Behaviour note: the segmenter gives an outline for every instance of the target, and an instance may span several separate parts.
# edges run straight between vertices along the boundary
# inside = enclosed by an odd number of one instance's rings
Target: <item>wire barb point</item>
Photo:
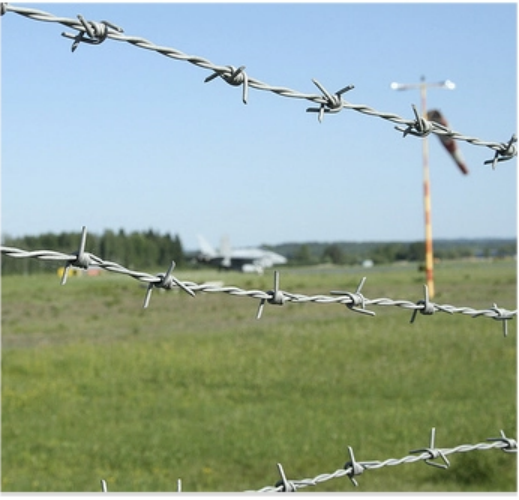
[[[503,333],[504,337],[507,337],[508,333],[507,322],[508,320],[513,319],[513,315],[508,311],[504,309],[498,308],[497,304],[495,303],[494,302],[492,309],[496,314],[493,318],[495,320],[502,321],[503,323]]]
[[[79,249],[78,251],[73,253],[76,257],[75,259],[66,263],[63,273],[61,281],[61,285],[65,285],[67,280],[69,267],[73,266],[78,267],[84,269],[88,269],[91,262],[90,256],[85,251],[86,242],[87,230],[86,226],[82,226],[82,231]]]
[[[424,285],[424,300],[420,300],[415,304],[423,306],[420,309],[416,309],[413,311],[410,323],[414,323],[418,311],[424,315],[431,315],[435,313],[436,308],[434,304],[429,301],[429,294],[427,285]]]
[[[353,452],[352,447],[348,446],[348,450],[350,458],[350,462],[349,460],[344,466],[344,470],[352,469],[347,474],[349,478],[356,488],[358,487],[358,483],[354,477],[354,476],[362,474],[365,468],[362,464],[355,461],[354,453]]]
[[[83,42],[94,45],[99,44],[106,40],[107,37],[110,32],[110,29],[118,33],[122,33],[123,29],[107,21],[98,22],[85,20],[80,14],[77,17],[83,29],[79,27],[74,28],[79,30],[78,34],[73,34],[65,32],[61,33],[63,37],[69,38],[74,40],[71,49],[72,53],[76,50],[80,43]],[[86,34],[89,38],[85,38]]]
[[[217,70],[211,75],[204,80],[205,84],[219,76],[229,84],[234,86],[238,86],[243,85],[242,100],[244,104],[248,104],[248,94],[249,80],[247,74],[244,70],[245,70],[245,66],[240,66],[239,68],[235,68],[232,66],[228,66],[223,70]]]
[[[277,462],[277,465],[278,471],[281,477],[281,479],[275,484],[276,488],[282,487],[281,491],[284,492],[293,492],[297,491],[295,486],[292,482],[287,480],[285,473],[281,464]]]
[[[516,134],[513,134],[511,138],[507,144],[502,143],[500,148],[496,149],[495,154],[493,159],[485,161],[484,164],[492,164],[492,169],[495,169],[497,163],[500,162],[509,160],[513,158],[517,155],[517,149],[515,145],[517,138]]]
[[[307,108],[306,112],[317,112],[319,121],[321,124],[324,114],[325,113],[337,113],[343,109],[343,102],[341,96],[344,93],[354,88],[354,85],[349,85],[343,88],[337,92],[333,95],[326,90],[316,79],[312,79],[313,83],[320,89],[323,95],[323,99],[321,99],[321,104],[319,108]]]
[[[267,292],[270,296],[270,298],[261,298],[256,317],[258,320],[261,318],[265,303],[267,302],[274,305],[284,305],[286,298],[282,291],[279,290],[279,271],[274,271],[274,289]]]
[[[517,453],[517,444],[516,440],[509,438],[506,437],[505,433],[502,429],[500,432],[501,436],[500,438],[487,438],[487,441],[502,442],[506,444],[506,446],[501,450],[507,453]]]
[[[174,270],[176,262],[172,261],[166,273],[160,273],[156,276],[160,281],[156,281],[150,282],[147,289],[143,306],[143,308],[147,308],[149,304],[153,287],[169,290],[177,286],[193,297],[195,297],[195,293],[193,291],[172,275],[172,271]]]
[[[435,428],[433,427],[431,431],[430,444],[429,448],[423,448],[415,450],[410,451],[411,454],[418,453],[426,453],[430,456],[424,459],[426,464],[436,467],[446,469],[450,466],[450,463],[443,452],[439,449],[435,447]],[[437,458],[441,458],[444,462],[443,464],[430,461]]]
[[[413,103],[412,107],[415,117],[415,121],[408,125],[408,127],[404,129],[400,127],[395,127],[395,129],[403,133],[403,137],[405,137],[409,134],[419,137],[424,137],[428,136],[431,132],[433,128],[432,124],[430,122],[420,115],[415,105]]]
[[[331,295],[345,295],[351,299],[351,303],[344,304],[351,310],[360,313],[372,316],[376,316],[375,312],[365,309],[365,297],[361,294],[361,290],[366,280],[366,277],[363,277],[354,293],[341,291],[330,291]]]

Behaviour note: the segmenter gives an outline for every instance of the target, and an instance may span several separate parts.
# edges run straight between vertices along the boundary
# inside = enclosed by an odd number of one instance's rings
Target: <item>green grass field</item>
[[[414,324],[410,324],[411,310],[373,305],[376,317],[357,314],[338,304],[303,304],[267,305],[259,322],[255,317],[259,301],[220,293],[199,293],[195,299],[182,292],[154,290],[149,309],[141,309],[146,289],[133,278],[112,274],[71,279],[62,287],[56,275],[2,278],[2,491],[7,492],[99,492],[102,477],[112,492],[176,491],[178,477],[188,493],[256,490],[279,481],[276,463],[281,463],[289,479],[311,478],[343,468],[351,445],[359,462],[406,457],[412,449],[428,447],[431,428],[436,427],[436,447],[445,448],[480,443],[504,430],[509,437],[517,438],[516,320],[509,322],[509,336],[504,338],[500,321],[438,312],[432,316],[418,315]],[[333,479],[303,492],[490,491],[517,491],[516,455],[495,449],[450,455],[451,468],[444,470],[419,462],[363,472],[356,489],[347,478]],[[376,268],[281,269],[280,289],[296,293],[328,295],[331,290],[355,290],[362,276],[368,276],[362,292],[368,298],[422,300],[424,278],[414,265]],[[516,262],[494,262],[437,264],[435,271],[436,303],[487,309],[493,305],[516,310]],[[211,272],[177,272],[178,279],[191,281],[222,280],[228,285],[267,291],[273,288],[273,272],[260,276]]]

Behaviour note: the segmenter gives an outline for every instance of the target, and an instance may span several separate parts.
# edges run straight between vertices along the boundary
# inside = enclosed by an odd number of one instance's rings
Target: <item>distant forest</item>
[[[425,261],[425,245],[423,241],[415,242],[336,242],[326,243],[320,242],[298,243],[288,243],[267,248],[286,256],[292,265],[303,265],[325,263],[348,265],[357,265],[369,259],[375,264],[385,264],[399,261],[420,262]],[[511,257],[516,255],[517,244],[516,239],[456,239],[450,240],[444,239],[434,240],[433,244],[434,258],[441,260],[451,260],[475,257],[480,258],[490,257],[497,258]]]
[[[113,261],[130,269],[153,272],[161,269],[165,271],[173,259],[177,268],[197,267],[201,264],[196,263],[197,251],[185,251],[178,235],[162,234],[151,229],[139,232],[126,232],[122,228],[117,232],[106,229],[102,235],[87,234],[86,251],[106,260]],[[301,266],[328,263],[338,265],[358,265],[371,260],[375,265],[403,261],[420,263],[424,261],[424,241],[412,242],[323,242],[286,243],[278,245],[262,245],[263,248],[272,250],[287,257],[289,266]],[[497,239],[468,239],[434,240],[434,259],[447,260],[470,258],[502,258],[516,256],[516,239]],[[3,237],[2,245],[27,250],[50,250],[70,254],[78,250],[81,234],[77,232],[63,232],[58,234],[47,233],[36,236],[26,236],[18,238]],[[58,261],[44,261],[33,259],[2,257],[1,264],[2,274],[28,274],[38,272],[55,272],[57,268],[65,264]]]
[[[150,229],[145,232],[135,232],[127,233],[121,228],[118,232],[106,229],[102,235],[88,233],[85,250],[105,260],[115,262],[127,268],[137,270],[145,270],[161,268],[166,271],[173,259],[177,267],[182,267],[184,263],[184,253],[180,239],[177,235],[173,236],[168,233],[162,235]],[[14,247],[24,250],[50,250],[70,254],[76,252],[79,248],[81,233],[77,232],[64,232],[57,234],[47,233],[36,236],[26,236],[19,238],[3,237],[2,246]],[[30,259],[19,259],[8,257],[2,257],[1,266],[2,274],[8,274],[21,273],[25,274],[43,271],[54,271],[65,263]]]

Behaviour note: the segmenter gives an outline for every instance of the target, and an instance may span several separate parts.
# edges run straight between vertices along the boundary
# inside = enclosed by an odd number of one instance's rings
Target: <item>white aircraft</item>
[[[218,267],[219,269],[236,270],[243,272],[254,272],[262,274],[264,269],[276,265],[281,265],[288,263],[286,257],[271,251],[258,248],[250,248],[232,249],[230,243],[229,239],[226,235],[222,239],[219,252],[215,251],[211,245],[199,234],[198,239],[200,248],[200,252],[197,257],[198,262],[212,265]]]

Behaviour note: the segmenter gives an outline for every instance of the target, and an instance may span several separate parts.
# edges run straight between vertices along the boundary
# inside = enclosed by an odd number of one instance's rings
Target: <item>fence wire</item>
[[[500,449],[507,453],[517,453],[517,443],[515,439],[508,438],[503,430],[500,431],[501,436],[497,438],[489,438],[484,442],[472,445],[468,444],[459,445],[453,448],[435,448],[435,428],[432,428],[428,447],[411,450],[409,455],[399,459],[390,458],[382,461],[356,461],[352,447],[348,447],[349,459],[342,468],[330,473],[319,474],[313,478],[294,480],[288,480],[282,464],[277,463],[278,472],[281,478],[272,486],[266,486],[258,490],[249,490],[245,493],[295,492],[300,489],[318,485],[329,480],[347,477],[355,487],[359,487],[356,477],[368,470],[374,470],[389,466],[402,465],[422,461],[431,466],[444,469],[449,468],[451,464],[446,456],[456,453],[465,453],[475,451],[484,451],[494,449]],[[107,482],[101,478],[101,487],[103,492],[108,492]],[[182,481],[177,479],[177,492],[182,492]]]
[[[222,286],[211,283],[200,284],[190,281],[181,281],[172,274],[176,264],[173,260],[166,273],[154,275],[129,269],[115,262],[105,260],[91,253],[85,252],[87,229],[83,226],[79,250],[69,254],[48,250],[27,251],[13,247],[0,246],[1,255],[15,258],[32,258],[45,261],[65,261],[65,268],[61,281],[62,286],[66,283],[68,268],[73,267],[84,269],[94,266],[112,272],[129,276],[148,285],[143,305],[146,309],[149,305],[153,288],[161,288],[166,290],[181,289],[194,298],[197,292],[224,293],[234,296],[252,298],[260,301],[255,318],[260,319],[266,304],[281,305],[292,303],[340,304],[346,306],[349,310],[374,317],[375,312],[366,308],[370,306],[393,306],[411,310],[412,314],[410,322],[414,322],[418,312],[423,315],[431,315],[437,312],[466,315],[474,318],[482,316],[503,322],[503,335],[508,336],[507,321],[513,319],[517,314],[517,310],[509,310],[499,307],[494,303],[490,309],[476,309],[466,306],[460,307],[448,304],[437,304],[429,300],[428,288],[424,284],[424,298],[414,302],[407,300],[397,300],[385,297],[372,299],[366,298],[361,292],[367,278],[362,278],[355,292],[341,291],[331,291],[329,295],[306,295],[280,290],[280,271],[274,271],[274,285],[272,290],[245,290],[235,286]]]
[[[508,438],[501,429],[501,438],[487,438],[493,443],[481,443],[474,445],[460,445],[454,448],[435,448],[435,427],[431,432],[429,447],[422,448],[410,451],[411,455],[398,459],[389,458],[383,461],[356,461],[352,448],[348,447],[350,459],[343,468],[329,474],[320,474],[312,479],[288,480],[281,464],[277,463],[278,471],[281,477],[274,487],[268,486],[263,488],[257,492],[294,492],[299,489],[311,486],[336,478],[347,476],[357,488],[358,483],[355,477],[367,470],[379,469],[383,467],[423,461],[427,464],[435,467],[447,469],[450,465],[447,455],[455,453],[460,453],[497,448],[509,453],[517,453],[517,442],[513,439]],[[441,461],[432,461],[436,459],[441,459]]]
[[[217,65],[202,57],[186,54],[174,48],[159,46],[148,40],[137,36],[126,36],[122,28],[108,21],[88,21],[78,14],[77,19],[63,18],[37,9],[16,6],[6,3],[0,3],[0,15],[11,12],[33,20],[58,23],[76,31],[77,33],[62,32],[62,36],[74,40],[71,48],[74,53],[80,43],[98,45],[108,38],[127,43],[140,48],[153,51],[170,58],[187,62],[212,72],[204,81],[209,82],[218,77],[233,86],[242,86],[242,101],[247,105],[249,88],[270,92],[285,97],[310,101],[319,106],[307,108],[307,112],[317,113],[320,123],[326,113],[337,113],[344,109],[350,109],[369,116],[374,116],[401,125],[394,128],[404,134],[424,137],[431,133],[441,136],[448,136],[455,140],[464,141],[474,145],[483,146],[494,150],[494,157],[483,164],[492,164],[493,169],[500,162],[512,159],[517,155],[517,137],[515,132],[508,142],[501,143],[486,141],[460,133],[433,121],[429,121],[419,115],[413,105],[414,119],[405,119],[393,113],[378,111],[366,105],[347,102],[342,98],[343,94],[353,89],[354,85],[349,85],[334,93],[329,92],[317,79],[311,79],[316,87],[321,91],[321,95],[304,93],[285,87],[273,86],[252,77],[245,72],[245,66]]]

